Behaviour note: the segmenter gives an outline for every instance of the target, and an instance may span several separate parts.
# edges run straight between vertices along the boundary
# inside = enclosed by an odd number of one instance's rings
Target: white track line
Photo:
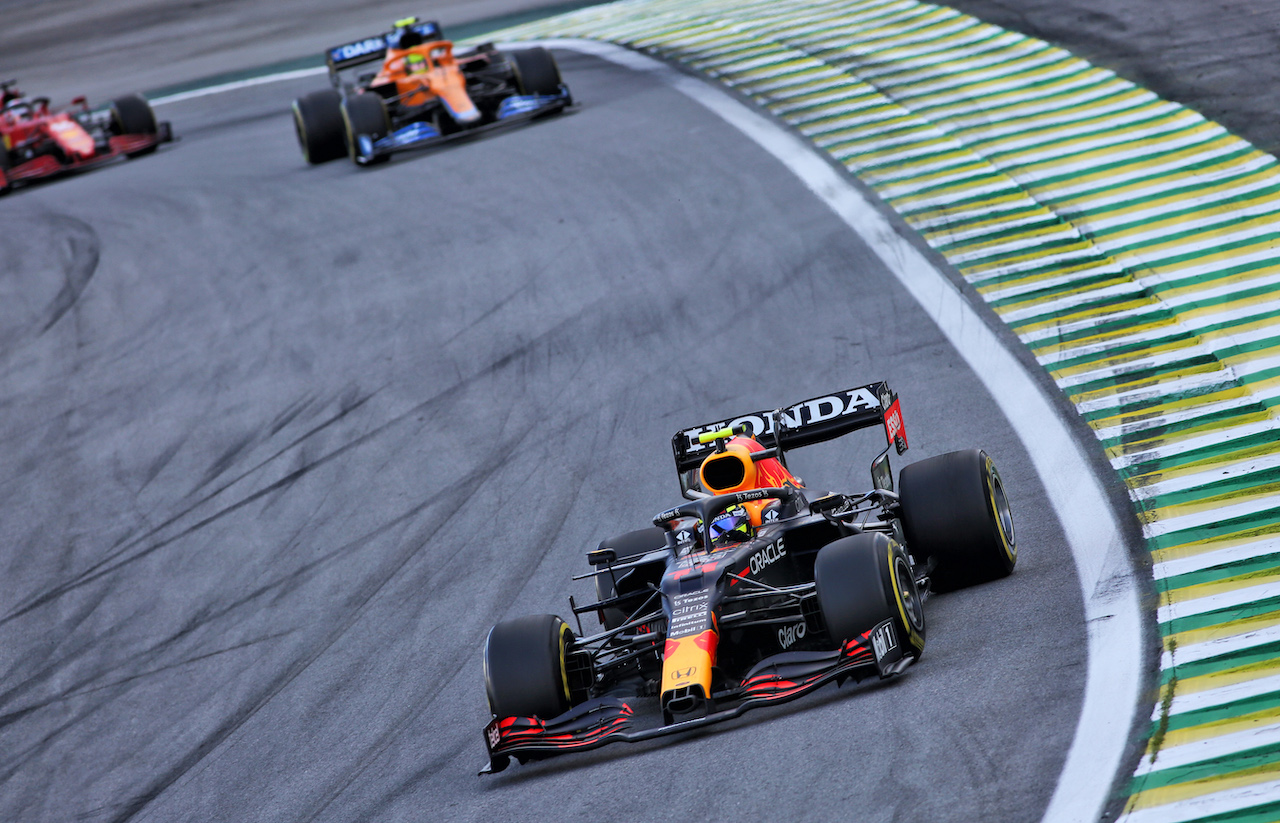
[[[1186,645],[1179,645],[1174,652],[1166,651],[1161,656],[1161,668],[1166,670],[1189,663],[1210,659],[1250,649],[1280,641],[1280,624],[1217,638],[1203,642]]]
[[[1145,809],[1127,814],[1124,819],[1125,823],[1188,823],[1215,815],[1241,811],[1268,802],[1280,795],[1280,781],[1270,781],[1241,787],[1188,799],[1173,805]]]
[[[1160,579],[1202,570],[1231,563],[1243,561],[1267,555],[1280,553],[1280,539],[1266,538],[1239,545],[1153,564],[1153,574],[1156,579]]]
[[[164,96],[149,101],[152,106],[161,105],[227,92],[249,87],[319,75],[328,73],[327,67],[314,67],[251,78]]]
[[[1036,467],[1069,543],[1081,585],[1088,638],[1088,662],[1084,699],[1073,742],[1043,821],[1053,823],[1098,819],[1109,797],[1111,782],[1119,770],[1141,695],[1141,616],[1136,578],[1122,532],[1099,481],[1066,426],[1022,364],[1001,343],[951,281],[895,230],[875,205],[869,202],[846,176],[824,161],[812,146],[709,83],[687,76],[666,64],[615,45],[581,40],[546,40],[540,45],[592,54],[634,70],[654,75],[724,119],[779,160],[866,241],[934,320],[1001,406]]]
[[[1203,709],[1223,706],[1260,696],[1280,692],[1280,675],[1273,675],[1200,692],[1194,692],[1175,695],[1169,709],[1170,716]],[[1153,722],[1159,722],[1162,706],[1157,704],[1152,715]]]
[[[1243,588],[1230,590],[1198,598],[1175,601],[1157,608],[1157,622],[1164,623],[1180,618],[1189,617],[1242,606],[1248,606],[1267,599],[1280,597],[1280,583],[1270,582]],[[1223,622],[1231,618],[1223,618]]]
[[[1150,755],[1144,755],[1136,772],[1139,776],[1163,770],[1185,767],[1218,758],[1272,745],[1280,741],[1280,724],[1270,724],[1162,749],[1157,754],[1157,759],[1153,762]]]
[[[714,86],[688,76],[662,62],[612,44],[583,40],[546,40],[536,44],[590,54],[658,78],[713,112],[773,155],[864,239],[933,319],[997,401],[1030,455],[1068,540],[1082,590],[1088,642],[1088,661],[1084,699],[1072,744],[1042,823],[1067,823],[1098,818],[1109,798],[1111,782],[1119,769],[1140,699],[1141,627],[1137,583],[1122,532],[1099,481],[1062,420],[1019,361],[1001,343],[944,273],[936,269],[914,246],[899,235],[879,210],[844,176],[825,162],[812,146]],[[155,105],[324,73],[324,67],[282,73],[171,95],[150,102]]]

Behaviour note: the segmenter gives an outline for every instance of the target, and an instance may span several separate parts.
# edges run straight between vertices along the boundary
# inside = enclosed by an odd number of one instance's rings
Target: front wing
[[[714,698],[728,707],[694,719],[637,729],[637,716],[633,708],[621,698],[605,697],[589,700],[546,722],[534,717],[495,718],[483,731],[489,759],[479,773],[496,773],[506,768],[513,757],[521,762],[561,753],[593,749],[614,742],[635,742],[689,730],[737,717],[755,707],[793,700],[832,681],[859,680],[875,675],[885,678],[901,673],[913,660],[905,656],[889,620],[846,642],[840,649],[827,652],[789,652],[772,656],[755,665],[736,690]]]
[[[357,135],[356,162],[364,166],[377,159],[399,152],[427,147],[474,136],[480,133],[507,127],[565,109],[573,103],[567,87],[561,86],[560,94],[553,95],[514,95],[503,100],[498,109],[498,119],[490,123],[445,135],[427,122],[414,122],[397,129],[385,137],[375,140],[367,135]]]

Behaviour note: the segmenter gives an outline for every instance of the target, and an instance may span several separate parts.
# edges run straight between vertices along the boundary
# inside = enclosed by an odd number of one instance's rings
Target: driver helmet
[[[712,519],[709,530],[713,549],[721,548],[745,542],[753,537],[750,515],[746,508],[741,505],[734,505],[729,507]]]
[[[404,71],[409,74],[414,74],[426,72],[428,67],[426,59],[422,54],[415,52],[411,52],[404,57]]]
[[[403,50],[423,44],[425,42],[421,33],[414,28],[416,18],[406,25],[397,27],[398,36],[396,48]]]

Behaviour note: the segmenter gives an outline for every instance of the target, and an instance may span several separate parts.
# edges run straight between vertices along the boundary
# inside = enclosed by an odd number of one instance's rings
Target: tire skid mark
[[[111,574],[240,509],[267,495],[292,484],[311,471],[377,438],[387,431],[414,416],[448,403],[475,384],[491,376],[517,360],[534,353],[538,346],[552,339],[585,315],[581,313],[567,318],[519,345],[512,351],[432,397],[394,416],[374,429],[261,489],[223,508],[174,534],[142,550],[121,558],[138,545],[181,519],[218,494],[222,489],[205,497],[143,534],[130,540],[68,581],[33,596],[0,619],[2,626],[94,581]],[[356,403],[339,417],[355,410],[361,403]],[[288,451],[286,447],[271,458]],[[301,443],[307,434],[294,443]]]
[[[317,818],[373,765],[378,755],[387,750],[399,735],[401,729],[431,709],[442,695],[437,689],[427,700],[415,705],[387,728],[359,765],[329,791],[321,803],[306,819],[313,820]],[[558,497],[558,506],[545,518],[551,527],[535,542],[539,549],[532,555],[521,559],[530,560],[529,568],[539,566],[557,546],[573,508],[579,498],[586,481],[586,475],[574,476],[574,485]],[[501,589],[511,593],[509,600],[514,602],[533,577],[524,566],[511,565],[515,579]],[[439,579],[465,547],[460,544],[438,566],[439,571],[431,576],[428,588],[434,590]],[[455,680],[472,661],[469,657],[457,662],[445,682]],[[478,648],[490,627],[482,625],[470,644],[466,644],[466,648]],[[577,421],[591,417],[584,413],[564,426],[569,431],[581,430]],[[514,438],[519,446],[532,432],[527,432]],[[530,482],[540,486],[538,477],[529,477]]]
[[[182,436],[176,439],[168,446],[162,452],[147,468],[144,483],[134,492],[135,502],[138,497],[172,461],[177,454],[190,438],[193,430],[189,428]]]
[[[523,427],[498,445],[490,462],[390,522],[273,583],[265,586],[221,611],[226,613],[274,589],[291,590],[300,585],[301,578],[333,559],[421,516],[427,508],[443,501],[447,512],[432,523],[430,534],[448,524],[461,511],[462,506],[495,472],[508,466],[506,456],[516,450],[534,431],[529,427]],[[331,633],[321,649],[309,657],[299,666],[291,667],[284,677],[276,682],[277,687],[258,694],[258,699],[249,702],[249,708],[222,725],[176,767],[125,806],[115,820],[127,820],[144,808],[166,787],[184,775],[271,698],[336,640],[355,621],[347,621],[338,633]],[[517,351],[504,357],[475,375],[403,413],[369,433],[293,473],[304,472],[374,437],[396,423],[453,401],[459,394],[522,357],[535,354],[546,348],[547,342],[573,323],[582,319],[583,315],[568,318],[545,332],[519,344]],[[59,736],[145,679],[140,676],[93,688],[83,688],[86,682],[78,685],[81,695],[66,695],[62,697],[85,696],[95,693],[103,697],[72,720],[51,731],[34,748],[42,752]],[[186,535],[208,522],[265,495],[288,485],[291,477],[286,477],[183,531]],[[396,572],[429,541],[425,536],[411,542],[414,547],[396,566]],[[220,615],[190,621],[180,634],[187,634]],[[92,577],[101,577],[138,558],[134,555]],[[30,715],[32,707],[24,707],[7,716],[13,721]],[[361,598],[361,609],[376,592]],[[158,646],[169,647],[174,642],[172,637]],[[450,556],[451,561],[464,547],[458,546]],[[181,533],[162,542],[166,544],[180,538]],[[392,577],[388,576],[378,583],[378,590]],[[362,398],[352,398],[351,405],[364,402]],[[124,668],[127,664],[119,664],[110,670]],[[35,754],[29,750],[21,761]],[[295,535],[295,539],[306,527],[305,523]],[[83,585],[92,581],[85,579],[76,584]],[[143,554],[159,549],[154,545]],[[29,604],[25,611],[30,611],[34,604]],[[131,658],[134,665],[140,656]],[[543,551],[549,550],[550,540]]]
[[[74,698],[86,696],[95,692],[125,686],[136,680],[141,680],[231,652],[241,650],[294,634],[296,630],[291,629],[262,636],[210,651],[186,657],[180,660],[104,683],[93,685],[94,681],[101,679],[102,675],[123,668],[128,664],[136,662],[136,657],[153,656],[164,648],[153,647],[144,653],[122,661],[74,685],[67,691],[0,716],[0,729],[37,711]],[[29,750],[14,754],[9,767],[0,776],[7,779],[35,753]],[[42,740],[37,748],[44,749],[53,740]]]
[[[266,642],[287,637],[296,633],[296,628],[284,631],[275,632],[207,652],[184,658],[178,661],[150,670],[133,674],[123,678],[99,685],[91,686],[84,686],[60,696],[59,700],[77,697],[106,689],[122,686],[136,680],[152,677],[158,674],[229,653],[253,647]]]
[[[322,647],[303,661],[297,662],[291,667],[267,689],[259,692],[259,699],[252,700],[250,709],[225,722],[196,748],[195,753],[200,756],[192,761],[190,756],[182,762],[197,763],[213,747],[206,745],[214,738],[219,742],[242,724],[312,662],[355,622],[352,618],[336,634],[331,632]],[[27,749],[22,758],[8,772],[0,774],[0,779],[6,779],[21,765],[21,761],[33,756],[47,748],[63,733],[109,705],[112,701],[135,686],[137,681],[116,687],[112,694],[102,697],[88,708],[43,736],[40,741]],[[441,500],[453,500],[446,490],[433,495],[404,513],[367,534],[349,542],[333,552],[334,556],[348,552],[365,544],[417,517],[425,510]],[[145,792],[133,799],[129,806],[137,805],[138,810],[155,796],[147,798],[138,805],[139,801],[149,793]],[[268,586],[244,600],[255,599],[272,586]],[[297,575],[291,574],[276,584],[283,584]],[[448,507],[446,511],[453,511],[455,507]]]
[[[0,707],[10,704],[52,676],[69,661],[77,660],[93,651],[96,644],[102,639],[101,635],[82,641],[77,639],[76,632],[97,610],[110,594],[109,590],[103,589],[91,593],[84,601],[76,605],[73,612],[60,622],[64,630],[47,644],[32,651],[28,655],[39,659],[34,673],[0,692]],[[0,729],[10,724],[11,711],[0,715]],[[19,670],[23,661],[18,660],[10,668],[10,678],[15,670]],[[71,649],[62,649],[67,645],[72,645]]]
[[[388,571],[375,581],[365,581],[349,614],[304,658],[297,660],[265,688],[200,742],[189,754],[124,805],[123,809],[110,819],[110,823],[125,823],[132,820],[165,791],[198,766],[223,743],[348,632],[363,616],[368,606],[386,586],[429,542],[415,539]],[[447,525],[461,512],[466,501],[475,495],[491,476],[506,465],[506,456],[533,432],[527,431],[497,444],[484,464],[361,539],[365,542],[415,519],[428,509],[439,506],[444,510],[438,524],[429,530],[434,533]],[[453,554],[463,550],[460,545]]]
[[[453,746],[433,749],[437,754],[418,769],[401,781],[380,799],[380,803],[363,814],[348,818],[351,823],[362,823],[362,821],[371,821],[375,823],[389,819],[386,815],[390,805],[402,797],[411,794],[422,781],[463,758],[473,747],[472,741],[459,739]],[[305,819],[309,823],[314,823],[328,806],[327,804]],[[442,810],[446,816],[450,813]]]
[[[293,667],[264,700],[255,702],[252,710],[229,727],[225,724],[188,756],[148,789],[137,796],[111,823],[122,823],[132,819],[162,793],[197,766],[237,729],[353,626],[375,595],[409,563],[430,540],[430,536],[440,532],[462,513],[465,503],[473,498],[495,473],[509,466],[508,455],[519,451],[536,431],[530,427],[522,427],[499,441],[490,451],[489,460],[431,498],[361,539],[362,543],[413,520],[434,504],[444,503],[446,515],[422,529],[426,533],[406,542],[411,547],[369,596],[362,596],[351,618],[299,667]],[[588,311],[568,318],[519,346],[517,350],[447,392],[450,397],[505,366],[536,353],[566,328],[590,315]],[[585,476],[577,476],[571,493],[561,497],[562,508],[548,519],[554,525],[540,542],[536,563],[541,563],[555,547],[569,514],[586,480]],[[467,545],[458,542],[446,556],[439,558],[426,588],[432,588]],[[420,413],[428,406],[443,401],[441,395],[400,415],[400,419]],[[353,780],[347,780],[312,816],[320,814]],[[564,424],[571,430],[590,415],[585,412]],[[395,736],[389,731],[376,751],[384,751]],[[523,586],[529,583],[528,574],[514,573]],[[413,711],[407,719],[417,718],[430,704]],[[454,671],[455,677],[470,660],[459,662]],[[506,420],[499,435],[506,432]]]
[[[144,665],[191,635],[197,630],[222,619],[278,589],[285,590],[300,578],[306,577],[331,561],[360,545],[358,540],[339,547],[258,588],[218,609],[204,615],[194,615],[182,628],[145,649],[74,684],[61,694],[33,705],[38,708],[66,699],[81,691],[92,691],[86,686],[103,676],[123,668]],[[40,671],[30,677],[19,686],[0,695],[0,705],[12,701],[21,693],[49,678],[85,653],[94,650],[108,635],[99,634],[90,639],[72,656],[65,656],[50,662]],[[99,591],[90,608],[82,609],[83,613],[63,635],[68,637],[73,636],[75,628],[111,593],[109,589]],[[30,706],[0,715],[0,729],[19,714],[25,714]],[[295,538],[305,528],[305,524],[295,534]]]
[[[350,541],[261,586],[205,616],[195,616],[181,629],[144,650],[77,683],[61,695],[0,716],[0,728],[34,710],[74,696],[78,692],[96,691],[97,687],[87,689],[87,685],[104,675],[149,661],[194,633],[198,629],[220,620],[273,593],[279,596],[296,590],[325,566],[382,535],[384,530],[380,529]],[[66,666],[71,659],[64,657],[30,678],[29,683],[46,680],[58,669]],[[414,516],[423,509],[420,504],[388,525],[395,525],[406,518]],[[89,650],[103,639],[101,635],[85,644]],[[12,690],[0,697],[0,703],[13,697]],[[305,524],[295,532],[294,540],[307,528]],[[98,600],[104,599],[109,592],[105,590],[99,594]]]
[[[65,233],[64,239],[67,257],[63,270],[65,280],[62,288],[46,311],[47,316],[40,330],[41,336],[55,325],[76,303],[97,270],[101,248],[99,237],[94,229],[86,223],[68,215],[56,215],[50,220]]]
[[[383,388],[379,388],[351,402],[344,399],[340,404],[338,413],[309,429],[275,452],[216,488],[215,490],[201,498],[195,505],[197,506],[217,496],[235,484],[267,466],[288,452],[337,423],[341,422],[352,412],[356,411],[379,394]],[[205,486],[223,472],[211,470],[209,476],[189,492],[188,497]],[[272,434],[287,425],[287,421],[282,423],[278,417],[271,430]],[[302,410],[300,408],[291,414],[287,412],[281,417],[286,416],[291,420]]]
[[[274,436],[291,423],[300,414],[313,404],[315,398],[315,394],[309,394],[297,400],[278,415],[268,427],[269,435]]]
[[[0,251],[14,250],[2,259],[7,277],[18,281],[11,288],[19,305],[5,307],[14,317],[5,317],[4,327],[0,327],[0,354],[5,360],[5,370],[14,367],[11,358],[24,341],[40,338],[74,307],[98,269],[101,250],[100,237],[92,226],[70,215],[48,211],[37,211],[28,216],[26,225],[9,227],[17,246],[0,246]],[[32,304],[27,312],[20,311],[28,302]],[[44,298],[49,301],[41,308],[36,308]]]
[[[188,506],[178,513],[134,537],[122,536],[104,557],[77,575],[70,581],[38,595],[0,619],[1,625],[69,591],[119,568],[119,564],[112,566],[103,573],[102,569],[127,552],[193,512],[201,506],[215,498],[232,485],[275,460],[311,437],[338,422],[365,402],[359,403],[315,427],[249,470]],[[315,467],[347,450],[364,442],[400,420],[394,419],[377,430],[307,466],[302,467],[247,499],[219,512],[156,546],[141,555],[129,558],[130,562],[207,524],[261,496],[291,483]]]

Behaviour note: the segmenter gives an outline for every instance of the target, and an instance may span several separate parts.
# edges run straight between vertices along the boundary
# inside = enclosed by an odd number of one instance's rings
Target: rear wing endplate
[[[383,59],[389,46],[394,45],[388,41],[395,33],[392,32],[373,36],[329,49],[326,53],[326,62],[331,74],[350,67]],[[424,42],[428,42],[443,39],[441,26],[433,20],[414,24],[412,28],[422,35]]]
[[[747,432],[766,448],[777,446],[785,450],[827,441],[854,431],[876,425],[884,425],[887,445],[895,446],[899,455],[907,450],[907,442],[898,398],[885,381],[805,400],[776,410],[760,411],[683,430],[673,436],[672,445],[676,466],[684,484],[685,472],[697,469],[705,457],[713,451],[715,444],[700,444],[697,439],[700,434],[746,424]]]

